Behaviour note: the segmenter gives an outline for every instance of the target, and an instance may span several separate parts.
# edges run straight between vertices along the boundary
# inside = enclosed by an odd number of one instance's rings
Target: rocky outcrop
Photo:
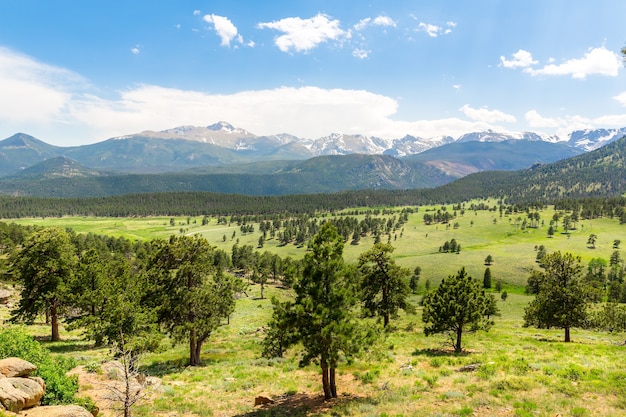
[[[19,358],[6,358],[0,361],[0,409],[16,412],[38,405],[45,392],[45,384],[42,378],[30,377],[30,374],[36,370],[36,367],[32,364]]]
[[[23,412],[19,414],[20,416],[35,417],[93,417],[92,414],[82,407],[75,405],[66,405],[64,406],[50,406],[36,407]]]
[[[29,362],[19,358],[12,357],[0,360],[0,378],[9,377],[19,377],[28,376],[36,370],[36,366]]]
[[[30,376],[32,372],[36,371],[36,366],[29,362],[19,358],[12,357],[0,360],[0,410],[5,410],[16,413],[20,416],[39,417],[93,417],[92,414],[82,407],[73,405],[63,406],[52,406],[36,407],[39,403],[45,392],[45,383],[42,378]]]

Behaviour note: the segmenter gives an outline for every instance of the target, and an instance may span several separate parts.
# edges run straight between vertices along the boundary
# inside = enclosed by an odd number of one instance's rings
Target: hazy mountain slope
[[[0,176],[10,174],[43,161],[47,159],[62,155],[62,149],[48,144],[31,136],[22,133],[18,133],[8,138],[0,141]]]
[[[144,137],[110,139],[103,142],[71,148],[64,152],[64,156],[74,160],[85,166],[96,169],[126,172],[148,173],[180,171],[188,168],[209,165],[243,162],[245,159],[237,155],[235,151],[210,144],[178,139],[159,139]]]
[[[440,195],[472,198],[492,196],[508,198],[511,202],[524,201],[551,201],[561,198],[574,198],[598,196],[618,196],[626,193],[626,137],[622,138],[596,150],[567,159],[529,169],[512,172],[484,172],[473,174],[441,187],[437,191]]]
[[[52,178],[41,171],[39,178],[10,178],[0,179],[0,194],[69,197],[91,197],[137,193],[183,191],[201,191],[255,195],[274,195],[297,194],[330,193],[347,190],[370,189],[405,189],[432,186],[432,177],[417,173],[401,161],[390,156],[370,155],[348,155],[346,156],[323,156],[300,162],[284,163],[280,169],[272,173],[258,174],[207,174],[191,172],[185,173],[153,174],[137,174],[83,177],[73,176]]]
[[[477,141],[457,142],[430,149],[418,154],[402,158],[406,163],[420,162],[440,170],[444,173],[455,178],[459,178],[469,174],[482,171],[501,170],[511,171],[527,168],[535,164],[541,164],[548,163],[578,155],[582,153],[582,151],[563,144],[531,140],[507,140],[498,142],[481,142]]]

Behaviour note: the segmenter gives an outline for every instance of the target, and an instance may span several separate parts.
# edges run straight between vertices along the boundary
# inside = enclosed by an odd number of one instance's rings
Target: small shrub
[[[65,373],[75,366],[73,360],[61,357],[53,358],[48,350],[21,329],[14,327],[10,327],[0,331],[0,357],[19,357],[37,366],[36,375],[44,379],[47,387],[41,405],[70,404],[76,401],[75,396],[78,390],[78,376],[69,377]]]
[[[477,373],[478,378],[484,380],[488,380],[492,378],[496,374],[497,368],[495,364],[482,364],[478,369],[476,375]]]

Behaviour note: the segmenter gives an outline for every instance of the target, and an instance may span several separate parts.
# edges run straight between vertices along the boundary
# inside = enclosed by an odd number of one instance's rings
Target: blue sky
[[[626,127],[626,77],[620,50],[626,43],[626,3],[622,0],[442,0],[352,1],[344,0],[176,0],[106,0],[3,0],[0,4],[0,139],[22,131],[55,145],[68,146],[101,141],[111,137],[148,130],[160,130],[183,125],[206,126],[222,120],[261,136],[286,132],[311,140],[333,133],[359,134],[398,139],[408,134],[425,138],[491,129],[510,132],[529,131],[561,135],[577,129]]]

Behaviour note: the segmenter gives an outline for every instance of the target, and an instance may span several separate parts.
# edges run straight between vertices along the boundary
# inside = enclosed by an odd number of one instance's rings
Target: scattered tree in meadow
[[[189,344],[190,366],[200,365],[200,354],[203,344],[210,336],[235,309],[235,293],[243,291],[243,283],[238,279],[226,274],[219,268],[215,268],[215,250],[204,238],[184,236],[172,236],[169,241],[155,241],[156,249],[148,264],[148,270],[150,293],[146,298],[156,310],[159,321],[175,340],[187,340]]]
[[[413,274],[412,274],[409,282],[409,286],[413,294],[416,294],[418,290],[419,281],[421,273],[421,268],[422,267],[418,266],[414,268]]]
[[[385,328],[389,323],[390,317],[396,317],[399,309],[413,311],[412,306],[406,301],[410,291],[406,281],[409,276],[410,271],[397,265],[391,257],[394,248],[390,244],[374,244],[373,248],[360,255],[358,267],[361,275],[361,293],[364,310],[369,314],[382,316]]]
[[[505,302],[508,297],[508,293],[507,291],[503,291],[501,294],[501,300]]]
[[[489,320],[488,315],[496,314],[495,301],[492,295],[485,293],[478,281],[474,280],[462,267],[456,275],[451,275],[444,279],[436,290],[426,295],[423,301],[423,322],[425,323],[424,332],[427,336],[438,333],[447,333],[456,353],[462,352],[462,336],[465,331],[487,330],[493,325],[493,321]]]
[[[350,358],[374,338],[372,332],[366,334],[356,320],[355,308],[358,303],[356,273],[345,265],[343,258],[344,239],[332,223],[325,223],[311,241],[310,248],[303,261],[302,277],[293,285],[296,295],[295,301],[275,305],[275,314],[268,333],[269,338],[279,335],[282,339],[278,342],[274,341],[274,349],[283,350],[286,346],[301,341],[303,348],[301,365],[305,365],[314,360],[321,366],[324,395],[326,400],[337,398],[336,371],[342,357]],[[266,341],[266,346],[271,345],[273,341]]]
[[[489,267],[487,267],[484,272],[483,281],[483,288],[486,289],[490,289],[492,286],[492,278],[491,271]]]
[[[490,266],[494,261],[493,256],[489,254],[485,259],[484,264],[488,266]]]
[[[583,269],[580,258],[568,253],[555,252],[547,255],[543,259],[544,271],[534,271],[529,280],[529,285],[537,297],[526,307],[524,316],[525,326],[534,326],[540,328],[548,328],[555,327],[564,329],[564,342],[571,342],[570,328],[582,326],[587,318],[588,289],[582,278]]]
[[[17,278],[22,284],[20,302],[12,312],[12,321],[24,320],[31,323],[42,313],[49,314],[51,327],[51,341],[59,341],[59,313],[66,307],[69,296],[68,285],[73,278],[78,259],[68,233],[60,228],[46,228],[35,232],[25,241],[22,249],[12,255],[10,262]]]
[[[621,242],[621,240],[617,239],[616,238],[613,242],[613,249],[619,249]]]
[[[595,245],[597,240],[597,235],[593,234],[590,234],[587,241],[587,245],[592,248],[595,249]]]

